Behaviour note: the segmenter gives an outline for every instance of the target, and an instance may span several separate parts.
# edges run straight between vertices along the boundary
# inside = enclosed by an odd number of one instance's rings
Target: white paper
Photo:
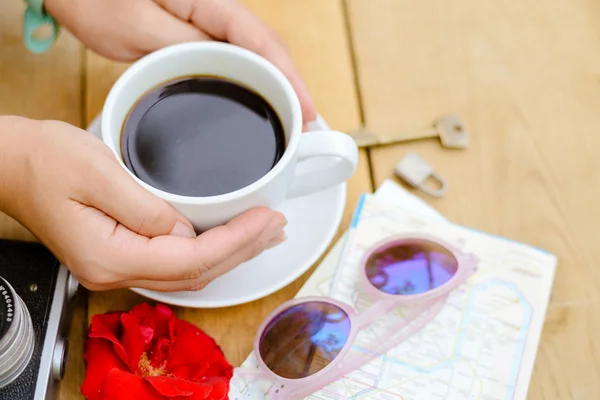
[[[306,398],[310,400],[353,399],[447,399],[454,400],[479,399],[496,400],[525,400],[556,268],[556,257],[542,250],[452,224],[421,200],[390,181],[386,181],[374,195],[366,195],[358,220],[358,229],[350,229],[351,240],[345,248],[348,233],[338,242],[295,297],[332,296],[332,281],[338,271],[333,297],[353,305],[359,310],[364,307],[356,287],[357,260],[366,247],[389,234],[411,231],[431,234],[460,245],[463,251],[476,253],[481,261],[477,272],[466,284],[456,289],[448,298],[441,312],[425,328],[382,356]],[[269,387],[267,382],[247,382],[233,378],[230,399],[263,399]],[[351,353],[360,351],[360,347],[369,343],[386,325],[396,323],[399,316],[391,312],[384,321],[360,334]],[[254,356],[250,355],[241,368],[255,368]],[[344,258],[340,259],[340,251],[344,251]]]

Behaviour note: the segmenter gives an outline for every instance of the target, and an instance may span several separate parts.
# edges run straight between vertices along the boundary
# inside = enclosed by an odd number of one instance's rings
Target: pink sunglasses
[[[326,297],[308,297],[289,301],[276,308],[265,320],[259,328],[254,345],[258,365],[256,371],[236,369],[236,376],[266,379],[273,383],[268,396],[273,400],[284,399],[289,400],[302,399],[355,370],[394,347],[429,323],[441,310],[449,293],[469,278],[476,270],[478,259],[473,253],[464,253],[449,244],[431,236],[416,234],[391,237],[377,243],[367,250],[361,261],[361,284],[363,290],[373,302],[367,309],[359,313],[351,305]],[[357,334],[397,307],[403,305],[413,306],[396,326],[384,337],[359,352],[349,353]]]

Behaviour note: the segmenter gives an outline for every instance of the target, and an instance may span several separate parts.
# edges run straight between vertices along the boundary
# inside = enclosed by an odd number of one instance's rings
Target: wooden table
[[[600,391],[600,199],[600,11],[595,2],[580,0],[533,1],[351,0],[246,0],[247,5],[262,17],[286,40],[321,112],[334,129],[350,131],[364,124],[379,135],[426,126],[438,115],[452,111],[463,116],[472,134],[471,146],[465,151],[444,150],[436,140],[419,141],[361,151],[359,170],[349,183],[346,217],[340,231],[345,228],[359,194],[374,189],[391,176],[394,164],[406,151],[415,150],[432,163],[449,182],[449,191],[443,199],[423,198],[455,222],[548,249],[559,257],[559,265],[529,393],[531,399],[599,399]],[[20,36],[22,1],[0,1],[0,113],[59,119],[83,127],[97,114],[112,83],[126,66],[109,62],[87,51],[70,34],[63,34],[54,49],[43,55],[32,55],[23,48]],[[311,271],[288,287],[264,299],[241,306],[216,310],[177,309],[178,314],[215,336],[232,362],[238,364],[250,352],[252,335],[263,317],[279,303],[294,296]],[[82,346],[89,316],[112,309],[126,309],[144,299],[126,290],[106,293],[90,293],[87,303],[82,301],[74,317],[67,377],[62,383],[61,398],[77,399],[84,372]],[[33,239],[29,233],[5,216],[0,221],[1,234],[5,237]]]

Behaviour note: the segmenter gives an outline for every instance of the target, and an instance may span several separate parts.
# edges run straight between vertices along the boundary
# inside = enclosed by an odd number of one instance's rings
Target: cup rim
[[[237,200],[254,192],[263,187],[282,171],[292,159],[302,133],[302,112],[299,99],[289,80],[276,66],[260,55],[249,50],[229,43],[210,41],[201,41],[197,42],[187,42],[168,46],[143,56],[128,67],[118,78],[112,86],[107,96],[103,106],[101,126],[101,134],[102,140],[116,156],[119,163],[136,182],[149,191],[167,201],[176,202],[180,204],[191,204],[195,205],[221,203]],[[142,72],[147,66],[164,57],[171,57],[179,53],[187,51],[205,51],[208,50],[218,50],[239,56],[259,65],[267,71],[273,79],[274,83],[280,85],[286,95],[291,107],[292,127],[286,149],[277,164],[259,179],[246,186],[231,192],[210,196],[188,196],[171,193],[157,188],[143,181],[127,168],[121,156],[120,146],[115,149],[115,144],[108,132],[113,120],[112,111],[115,107],[120,94],[126,89],[132,77],[137,74]],[[120,126],[125,121],[120,121]]]

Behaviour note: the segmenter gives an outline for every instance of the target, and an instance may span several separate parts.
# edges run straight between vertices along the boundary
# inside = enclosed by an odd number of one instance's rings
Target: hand
[[[204,40],[214,40],[225,41],[248,49],[266,58],[281,70],[293,86],[300,100],[305,123],[316,120],[316,111],[307,89],[285,47],[275,34],[261,20],[235,0],[45,0],[45,6],[48,12],[83,43],[96,52],[111,59],[121,61],[133,61],[146,54],[166,46],[184,42]]]
[[[196,290],[204,287],[212,280],[284,240],[283,228],[287,222],[284,216],[268,209],[258,208],[245,213],[224,226],[218,227],[196,236],[189,222],[164,201],[146,191],[120,165],[112,152],[99,140],[91,134],[65,123],[52,121],[37,121],[15,117],[0,117],[0,209],[10,215],[26,227],[65,265],[69,268],[82,285],[91,290],[101,290],[126,287],[138,287],[162,291]]]

